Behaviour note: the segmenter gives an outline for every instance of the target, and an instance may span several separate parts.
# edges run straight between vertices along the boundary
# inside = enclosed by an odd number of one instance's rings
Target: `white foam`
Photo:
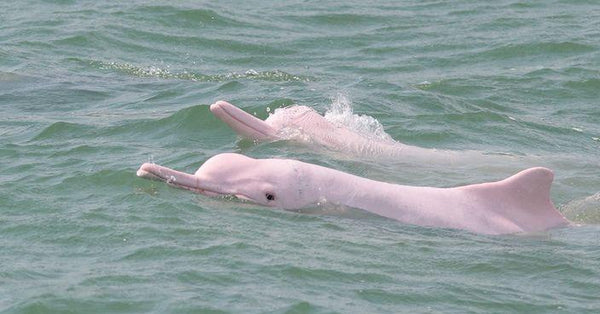
[[[338,94],[333,100],[330,108],[324,114],[325,119],[334,124],[334,125],[343,126],[360,134],[368,138],[384,140],[389,141],[393,141],[393,138],[385,132],[383,125],[376,119],[367,115],[358,115],[353,113],[351,102],[344,94]]]
[[[578,223],[591,224],[596,224],[600,223],[600,192],[595,194],[581,199],[571,201],[560,208],[561,212],[569,219],[573,221]]]

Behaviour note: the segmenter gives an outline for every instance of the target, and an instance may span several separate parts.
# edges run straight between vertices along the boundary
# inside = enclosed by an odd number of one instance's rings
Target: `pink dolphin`
[[[173,186],[186,189],[209,196],[231,195],[260,205],[290,210],[304,208],[326,203],[336,204],[360,209],[409,224],[461,229],[484,234],[502,234],[541,231],[570,223],[555,208],[550,199],[550,187],[553,180],[553,172],[545,168],[530,168],[501,181],[448,188],[420,187],[400,185],[376,181],[320,166],[289,159],[255,159],[232,153],[224,153],[210,158],[192,175],[149,163],[143,164],[136,173],[139,177],[161,180]]]
[[[501,158],[505,160],[512,156],[493,154],[486,154],[475,151],[456,151],[425,148],[403,144],[390,138],[383,138],[365,135],[343,126],[332,123],[311,108],[297,105],[278,109],[265,120],[261,120],[225,101],[218,101],[210,106],[211,112],[235,131],[240,136],[258,141],[292,140],[307,144],[316,144],[336,152],[368,158],[396,160],[417,160],[421,162],[432,162],[437,164],[452,165],[458,163],[464,164],[466,161],[480,163],[489,163],[494,162]]]

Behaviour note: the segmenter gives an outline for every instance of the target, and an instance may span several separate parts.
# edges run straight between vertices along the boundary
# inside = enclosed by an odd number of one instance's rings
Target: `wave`
[[[206,132],[218,127],[220,124],[217,119],[213,118],[207,105],[195,105],[177,111],[159,119],[153,118],[130,120],[123,120],[120,124],[106,126],[60,121],[52,123],[41,131],[30,140],[31,142],[48,141],[59,141],[63,143],[72,139],[81,139],[86,138],[90,140],[97,139],[122,137],[130,135],[140,135],[151,138],[174,136],[179,136],[186,133],[195,134]]]
[[[594,46],[573,42],[564,41],[566,42],[538,42],[528,43],[510,44],[504,45],[484,51],[475,56],[484,60],[497,59],[504,59],[519,58],[519,59],[538,56],[560,56],[579,55],[597,50]]]
[[[78,138],[83,136],[91,131],[93,127],[87,125],[75,123],[59,121],[52,124],[44,129],[33,138],[32,141],[42,141],[52,139],[63,139]]]
[[[223,74],[216,74],[210,75],[189,71],[172,71],[169,66],[138,66],[126,63],[97,61],[89,61],[89,64],[98,69],[118,72],[141,78],[151,78],[174,79],[195,81],[202,82],[224,82],[239,79],[257,80],[279,82],[295,82],[293,81],[308,82],[316,80],[312,77],[295,75],[279,70],[258,71],[250,69],[240,73],[234,72]]]

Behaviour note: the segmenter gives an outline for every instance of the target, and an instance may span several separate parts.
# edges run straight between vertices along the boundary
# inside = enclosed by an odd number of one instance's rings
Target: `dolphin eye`
[[[271,193],[266,193],[266,195],[265,195],[267,200],[270,201],[276,200],[275,199],[275,195]]]

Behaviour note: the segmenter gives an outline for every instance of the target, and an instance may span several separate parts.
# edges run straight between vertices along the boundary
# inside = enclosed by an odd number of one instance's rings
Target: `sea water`
[[[217,312],[357,313],[446,312],[596,312],[600,311],[600,7],[596,1],[342,1],[138,1],[0,1],[0,311],[8,313]],[[402,184],[447,187],[502,179],[532,165],[550,166],[556,174],[551,196],[558,209],[578,225],[530,235],[483,236],[463,231],[413,226],[345,208],[311,209],[299,212],[271,210],[231,199],[208,198],[135,177],[135,170],[148,161],[191,173],[208,158],[222,152],[236,152],[257,158],[275,157],[299,159],[370,178]],[[382,160],[344,156],[290,142],[258,143],[240,139],[208,111],[208,105],[222,98],[263,119],[278,108],[295,104],[309,106],[355,129],[419,147],[519,156],[526,162],[438,166],[414,160]]]

